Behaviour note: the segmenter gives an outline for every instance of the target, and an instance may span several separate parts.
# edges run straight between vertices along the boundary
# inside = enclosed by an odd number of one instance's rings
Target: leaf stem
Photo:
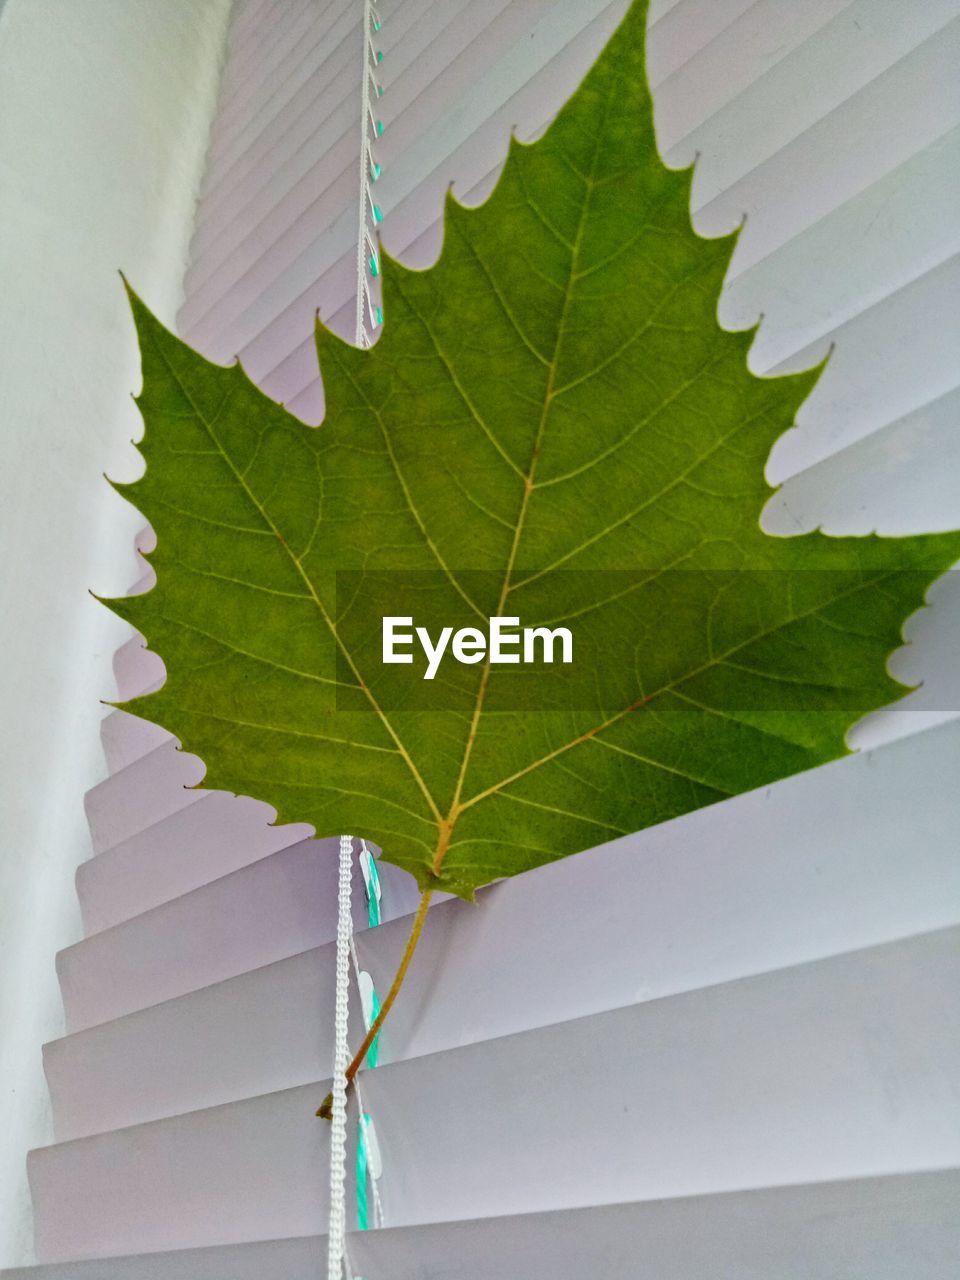
[[[422,932],[433,891],[428,889],[422,894],[406,946],[394,979],[377,1015],[347,1070],[345,1077],[348,1086],[353,1081],[382,1026],[401,988]],[[332,1092],[315,1114],[326,1119],[332,1119]]]

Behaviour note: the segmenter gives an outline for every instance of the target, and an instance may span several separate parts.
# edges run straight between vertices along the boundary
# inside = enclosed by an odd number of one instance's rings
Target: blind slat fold
[[[386,1167],[403,1172],[389,1182],[389,1220],[396,1226],[556,1209],[953,1167],[960,1162],[960,1101],[952,1084],[960,1064],[960,1014],[955,997],[960,974],[960,928],[955,928],[384,1066],[364,1077],[365,1106],[374,1116]],[[104,1252],[139,1252],[309,1234],[325,1213],[328,1176],[313,1114],[329,1083],[320,1082],[41,1149],[30,1156],[39,1257],[50,1262]]]
[[[430,911],[414,972],[415,986],[394,1011],[381,1039],[381,1062],[396,1061],[802,963],[960,924],[960,875],[952,836],[960,823],[953,762],[960,751],[960,722],[827,767],[559,862],[481,893],[479,907],[451,901]],[[326,999],[335,925],[330,889],[335,873],[332,842],[301,842],[171,903],[169,909],[78,945],[63,976],[98,998],[110,973],[115,1019],[46,1047],[60,1139],[310,1081],[331,1053],[331,1022],[305,1015],[302,994],[316,980],[318,999]],[[385,926],[366,932],[362,891],[356,893],[357,948],[361,963],[385,991],[406,939],[417,896],[402,875],[383,863]],[[240,975],[215,989],[212,964]],[[918,815],[912,799],[923,790],[923,813]]]
[[[950,1275],[956,1258],[955,1208],[960,1189],[960,1174],[954,1171],[929,1172],[599,1207],[365,1232],[348,1238],[350,1255],[366,1275],[421,1280],[500,1280],[522,1265],[525,1280],[583,1280],[603,1258],[604,1280],[636,1280],[638,1262],[662,1280],[772,1280],[838,1280],[837,1262],[840,1258],[848,1276],[884,1280],[941,1280]],[[317,1259],[325,1256],[326,1238],[313,1236],[60,1265],[6,1273],[7,1280],[317,1280]]]

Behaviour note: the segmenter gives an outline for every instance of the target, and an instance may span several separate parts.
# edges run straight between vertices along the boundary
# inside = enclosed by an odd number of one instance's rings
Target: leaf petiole
[[[401,988],[421,935],[433,890],[425,890],[421,897],[410,934],[398,969],[378,1014],[368,1030],[362,1043],[346,1072],[346,1084],[350,1085],[360,1068],[372,1044],[379,1032]],[[332,1120],[333,1097],[330,1092],[315,1114],[321,1118]]]

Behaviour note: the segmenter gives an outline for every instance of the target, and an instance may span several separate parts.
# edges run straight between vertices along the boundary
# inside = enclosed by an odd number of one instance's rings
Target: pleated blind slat
[[[960,927],[868,949],[380,1067],[365,1078],[365,1104],[374,1115],[386,1166],[404,1172],[389,1183],[389,1220],[396,1226],[641,1200],[672,1198],[953,1167],[960,1158],[958,1102],[948,1075],[921,1069],[921,1063],[956,1061],[960,1027],[954,991],[960,978]],[[116,1251],[140,1252],[309,1234],[326,1211],[327,1173],[312,1114],[328,1083],[322,1081],[47,1148],[31,1155],[39,1244],[49,1261],[86,1255],[108,1234]]]
[[[955,813],[953,760],[960,747],[960,725],[783,783],[775,809],[758,793],[553,865],[483,894],[481,911],[453,901],[430,912],[419,968],[431,977],[428,993],[399,1004],[381,1038],[381,1062],[395,1061],[731,980],[951,925],[960,888],[952,828]],[[303,1017],[303,993],[316,980],[318,998],[327,999],[334,923],[328,900],[333,850],[298,843],[171,904],[163,932],[173,950],[193,957],[210,937],[228,928],[228,939],[214,948],[221,965],[229,948],[240,976],[116,1018],[49,1046],[46,1063],[60,1111],[58,1131],[64,1139],[310,1081],[332,1050],[330,1021]],[[139,922],[78,948],[72,963],[89,975],[85,988],[97,993],[103,971],[155,967],[122,953],[144,941]],[[401,918],[356,938],[361,961],[385,989],[397,964],[410,922]],[[387,915],[415,908],[415,897],[385,865]],[[316,903],[308,915],[279,929],[277,896]],[[270,939],[249,924],[268,910],[275,921]],[[910,800],[922,788],[926,800],[920,816]],[[153,1061],[158,1046],[166,1046],[166,1066]],[[156,982],[170,983],[174,974],[166,965]],[[186,976],[196,986],[195,960]]]

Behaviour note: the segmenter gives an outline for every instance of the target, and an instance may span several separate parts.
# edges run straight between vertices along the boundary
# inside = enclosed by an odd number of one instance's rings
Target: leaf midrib
[[[569,309],[578,275],[577,268],[595,183],[597,161],[609,114],[612,95],[608,95],[604,104],[603,115],[594,134],[594,143],[589,174],[581,175],[585,190],[579,214],[576,233],[569,247],[570,258],[554,347],[549,363],[544,399],[527,469],[512,543],[506,567],[497,610],[498,615],[502,614],[509,594],[517,555],[531,499],[547,421],[553,400],[557,369]],[[440,839],[432,868],[433,874],[439,876],[458,818],[463,811],[461,796],[488,689],[491,669],[490,657],[488,652],[479,684],[475,705],[448,816],[440,831]]]

